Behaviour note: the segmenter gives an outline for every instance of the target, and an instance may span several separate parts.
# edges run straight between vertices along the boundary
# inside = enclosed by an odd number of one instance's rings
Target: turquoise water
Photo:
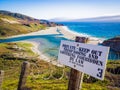
[[[6,43],[10,42],[23,41],[27,40],[28,41],[33,41],[39,44],[40,45],[38,49],[44,54],[50,57],[57,57],[58,53],[58,51],[61,39],[62,40],[68,40],[66,38],[62,37],[62,34],[55,34],[51,35],[42,35],[28,36],[23,36],[17,37],[6,39],[0,39],[0,43]]]
[[[39,43],[40,47],[38,49],[44,54],[50,57],[56,57],[57,59],[58,53],[58,52],[61,40],[67,40],[67,39],[63,37],[59,37],[62,35],[52,35],[54,36],[49,35],[49,36],[46,37],[46,36],[42,38],[39,38],[29,39],[29,41],[33,41]]]
[[[57,33],[57,35],[55,34],[51,35],[38,35],[26,36],[22,36],[16,37],[5,39],[0,39],[0,43],[13,42],[20,41],[33,39],[38,38],[43,38],[47,39],[50,38],[50,39],[60,35],[63,35],[61,34],[58,35]]]

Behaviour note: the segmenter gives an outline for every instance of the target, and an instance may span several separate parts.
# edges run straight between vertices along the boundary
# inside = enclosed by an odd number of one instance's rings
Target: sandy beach
[[[16,35],[8,37],[6,38],[10,38],[19,37],[26,36],[39,35],[46,35],[55,34],[59,34],[59,31],[58,33],[56,29],[58,28],[56,27],[50,27],[44,30],[40,30],[35,32],[33,32],[26,34]]]
[[[62,26],[58,27],[60,31],[64,36],[66,38],[70,39],[75,40],[75,38],[76,36],[85,37],[89,38],[88,42],[86,43],[91,44],[97,45],[97,44],[102,42],[103,40],[102,39],[98,39],[98,38],[85,35],[81,34],[71,31],[65,26]]]

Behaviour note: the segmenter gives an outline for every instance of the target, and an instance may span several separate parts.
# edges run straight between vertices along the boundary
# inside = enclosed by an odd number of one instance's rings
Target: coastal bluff
[[[110,46],[111,50],[116,51],[114,52],[119,52],[120,54],[120,36],[116,37],[103,41],[102,45],[106,46]]]
[[[56,22],[51,22],[47,20],[42,19],[38,19],[25,15],[18,13],[16,13],[8,11],[0,10],[0,38],[9,37],[9,36],[18,35],[25,34],[38,31],[43,30],[45,30],[50,27],[63,26],[62,24],[54,23]]]

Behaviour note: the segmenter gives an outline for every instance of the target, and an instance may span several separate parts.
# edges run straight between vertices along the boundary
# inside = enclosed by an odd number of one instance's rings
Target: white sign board
[[[77,70],[85,73],[101,80],[105,79],[104,78],[105,71],[106,67],[107,58],[108,58],[109,47],[101,46],[87,44],[76,42],[62,40],[61,43],[59,51],[58,59],[59,63],[66,65]]]

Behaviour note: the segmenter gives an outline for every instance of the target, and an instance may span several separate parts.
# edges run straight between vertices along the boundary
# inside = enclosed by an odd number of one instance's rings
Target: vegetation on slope
[[[10,16],[0,14],[0,37],[12,36],[13,35],[23,34],[36,31],[39,30],[47,28],[46,27],[46,26],[35,22],[31,22],[25,21],[27,22],[21,22],[22,20],[20,22],[20,20]]]
[[[39,20],[33,18],[22,14],[17,13],[13,13],[9,11],[0,10],[0,14],[6,15],[19,19],[31,21],[38,21],[39,23]]]
[[[32,47],[32,45],[27,43],[3,43],[1,44],[0,45],[0,52],[1,50],[0,57],[0,70],[4,70],[5,72],[4,80],[3,82],[2,89],[5,90],[13,90],[17,89],[18,82],[21,68],[21,65],[23,61],[28,61],[31,63],[29,76],[28,76],[27,80],[26,87],[27,88],[34,90],[67,90],[68,84],[69,74],[70,68],[66,67],[58,67],[51,64],[42,60],[37,59],[37,55],[32,52],[30,48]],[[108,61],[106,72],[105,79],[104,81],[101,81],[92,77],[87,76],[85,73],[82,87],[82,90],[88,90],[89,87],[89,90],[119,90],[120,85],[119,87],[120,71],[120,62],[119,60],[117,61]],[[64,68],[65,73],[64,77],[62,79],[58,79],[62,76],[62,72]],[[46,78],[50,77],[51,72],[53,77],[51,77],[48,79]],[[52,72],[50,71],[53,70]],[[18,56],[15,56],[16,55]]]
[[[0,37],[12,36],[13,35],[23,34],[36,31],[38,30],[45,29],[47,27],[51,27],[61,25],[53,22],[50,22],[46,20],[40,19],[41,20],[33,18],[22,14],[16,13],[15,13],[8,11],[0,10]]]

